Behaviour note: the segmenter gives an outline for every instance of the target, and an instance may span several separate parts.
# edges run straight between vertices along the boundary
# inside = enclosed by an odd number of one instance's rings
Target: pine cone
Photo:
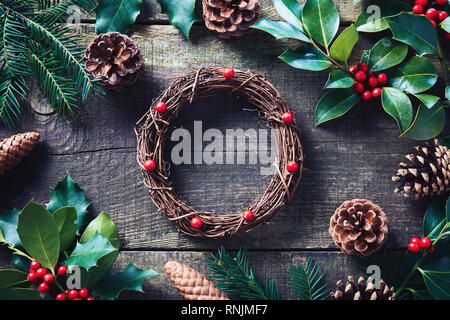
[[[439,141],[436,138],[432,143],[428,142],[423,147],[415,146],[416,153],[405,156],[409,161],[408,165],[402,162],[399,164],[400,168],[397,172],[397,175],[391,178],[395,182],[399,182],[399,186],[394,191],[396,194],[402,191],[405,197],[413,196],[414,200],[422,197],[438,195],[444,192],[450,191],[450,150],[445,146],[440,145]]]
[[[214,31],[218,32],[220,38],[227,39],[234,37],[240,37],[244,34],[249,31],[250,26],[254,24],[259,18],[259,14],[260,6],[258,0],[203,0],[203,15],[205,22],[207,28]]]
[[[26,133],[14,135],[0,142],[0,176],[6,172],[17,166],[34,148],[40,138],[40,134],[37,132],[28,132]]]
[[[183,264],[176,261],[170,261],[165,264],[164,269],[169,277],[181,294],[186,300],[229,300],[226,294],[218,289],[213,282],[212,282],[199,272]]]
[[[357,283],[352,276],[349,276],[346,284],[341,280],[338,281],[336,291],[332,292],[331,293],[332,298],[336,300],[395,300],[395,292],[393,287],[389,288],[386,284],[381,278],[380,283],[380,288],[376,289],[373,282],[369,282],[368,286],[364,277],[360,276]]]
[[[111,89],[117,91],[121,91],[125,86],[129,86],[137,81],[141,71],[143,57],[139,49],[132,39],[125,35],[115,32],[109,32],[111,33],[101,34],[95,38],[85,51],[85,62],[86,70],[95,78],[105,78],[97,83],[107,89]]]
[[[388,220],[381,208],[370,201],[363,199],[355,199],[350,201],[345,201],[335,212],[330,221],[329,233],[333,238],[337,246],[345,253],[360,256],[366,256],[378,250],[387,237],[388,231]]]

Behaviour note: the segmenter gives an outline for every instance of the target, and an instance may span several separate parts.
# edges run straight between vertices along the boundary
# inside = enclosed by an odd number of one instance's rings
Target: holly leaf
[[[448,147],[449,149],[450,147],[450,135],[445,137],[439,138],[439,140],[440,144]]]
[[[47,296],[43,298],[41,296],[39,291],[31,288],[7,288],[9,289],[0,290],[0,300],[44,300],[48,299]]]
[[[375,44],[369,52],[368,62],[368,66],[372,72],[382,71],[393,67],[403,62],[407,55],[408,51],[408,47],[405,45],[389,38],[383,38]]]
[[[428,94],[413,94],[416,98],[420,100],[426,107],[431,108],[438,102],[440,98],[437,96],[432,95]]]
[[[441,28],[445,30],[446,32],[450,32],[450,17],[447,17],[445,20],[440,23]]]
[[[334,70],[329,73],[329,77],[325,87],[330,89],[335,88],[348,88],[352,86],[355,80],[354,79],[351,74],[342,70]]]
[[[120,294],[123,290],[131,290],[141,292],[143,292],[143,287],[142,289],[143,282],[146,278],[153,277],[159,275],[158,273],[149,268],[142,270],[135,267],[131,261],[126,269],[122,272],[115,274],[109,274],[104,277],[96,286],[93,292],[94,295],[98,295],[103,299],[112,300],[117,299]]]
[[[281,39],[288,38],[295,39],[309,43],[310,39],[303,33],[297,28],[286,22],[280,21],[273,21],[267,18],[263,18],[253,24],[252,28],[258,29],[267,32],[273,36],[277,39]]]
[[[284,53],[278,57],[291,66],[295,68],[313,71],[321,71],[329,68],[332,64],[324,54],[319,50],[310,45],[306,44],[306,45],[301,46],[294,50],[288,49]]]
[[[77,213],[74,207],[62,207],[54,212],[54,216],[56,224],[58,229],[60,240],[60,251],[62,252],[72,243],[75,238],[77,231],[77,225],[74,223],[77,217]]]
[[[387,23],[384,18],[396,15],[402,12],[409,12],[413,9],[410,5],[404,2],[396,1],[388,1],[384,0],[378,5],[372,5],[363,10],[358,17],[355,23],[356,28],[360,32],[377,32],[385,30],[389,28]]]
[[[394,39],[407,44],[414,48],[420,55],[429,54],[436,54],[437,50],[437,37],[435,29],[429,19],[425,16],[409,13],[403,13],[386,19],[393,34]]]
[[[413,108],[410,100],[407,95],[400,90],[395,88],[387,87],[382,88],[382,94],[381,98],[383,107],[384,110],[395,119],[398,125],[401,132],[404,132],[410,125],[413,119]]]
[[[30,268],[30,260],[27,258],[21,255],[17,255],[13,254],[11,259],[11,263],[15,266],[14,267],[20,271],[22,271],[28,273]]]
[[[85,192],[79,187],[77,183],[73,181],[68,172],[62,180],[58,181],[54,189],[52,189],[52,195],[49,203],[47,206],[49,211],[53,213],[57,210],[63,207],[75,207],[77,214],[76,225],[77,223],[77,232],[85,225],[84,219],[87,212],[87,209],[90,203],[86,201]]]
[[[9,211],[0,211],[0,229],[3,236],[1,241],[9,244],[17,248],[22,246],[19,236],[17,232],[18,218],[20,211],[16,209]]]
[[[308,0],[304,6],[302,14],[302,20],[312,38],[317,42],[327,48],[337,33],[339,26],[339,15],[335,6],[331,0]]]
[[[17,287],[23,287],[25,288],[30,286],[31,284],[30,283],[27,279],[27,273],[18,270],[12,269],[3,269],[5,270],[0,270],[0,290],[3,290],[8,288]]]
[[[315,121],[317,126],[327,121],[337,118],[341,116],[350,110],[353,106],[357,104],[360,99],[360,97],[354,92],[352,88],[346,89],[335,89],[328,92],[321,98],[316,107],[315,116]]]
[[[332,57],[339,61],[347,62],[348,59],[353,49],[359,38],[359,35],[354,25],[352,25],[346,28],[337,38],[334,42],[330,49],[330,53]]]
[[[180,29],[183,34],[189,39],[189,34],[193,23],[197,21],[195,14],[195,0],[185,0],[181,1],[177,0],[156,0],[161,6],[162,12],[167,14],[172,25],[173,25]]]
[[[431,108],[427,108],[424,104],[420,104],[413,123],[401,136],[404,137],[416,140],[427,140],[436,137],[443,129],[445,125],[445,111],[441,103],[437,103]]]
[[[360,62],[363,63],[368,64],[369,62],[370,54],[370,50],[364,50],[362,55],[361,58]]]
[[[112,32],[119,32],[126,35],[134,24],[141,10],[142,0],[99,0],[98,5],[95,9],[96,15],[96,21],[95,25],[97,34]]]
[[[302,8],[301,4],[296,0],[273,0],[274,6],[281,18],[299,30],[304,34],[304,30],[301,22]]]
[[[429,292],[435,299],[442,300],[450,300],[450,259],[448,256],[427,265],[423,268],[418,268],[418,269],[422,275],[426,285]]]
[[[66,259],[64,264],[69,267],[73,266],[77,266],[82,267],[87,270],[95,266],[97,266],[97,262],[99,259],[116,250],[111,244],[107,238],[97,233],[92,237],[85,244],[78,243],[73,251],[70,256]]]
[[[49,269],[53,269],[58,260],[60,245],[59,232],[53,215],[44,207],[34,202],[30,201],[20,213],[18,219],[17,231],[24,248],[27,252],[43,266]]]

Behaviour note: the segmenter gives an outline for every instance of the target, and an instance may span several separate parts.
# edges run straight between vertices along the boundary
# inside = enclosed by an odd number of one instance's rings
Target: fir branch
[[[14,123],[13,117],[17,119],[21,109],[20,105],[18,101],[17,96],[25,100],[26,98],[26,92],[28,89],[24,79],[20,76],[12,76],[3,66],[0,72],[0,118],[8,128],[12,127]]]
[[[300,300],[325,300],[330,294],[326,284],[320,286],[320,283],[325,274],[326,273],[320,273],[320,267],[313,258],[308,258],[305,269],[301,264],[297,263],[297,266],[289,268],[288,274],[291,281],[289,282],[291,294],[295,297]]]

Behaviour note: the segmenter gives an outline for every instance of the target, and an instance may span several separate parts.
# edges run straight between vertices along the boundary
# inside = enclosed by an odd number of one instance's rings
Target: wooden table
[[[387,246],[394,250],[403,250],[411,236],[421,234],[421,221],[428,201],[412,201],[393,194],[394,185],[391,178],[404,154],[409,153],[417,142],[400,138],[395,121],[382,111],[380,103],[360,104],[343,117],[318,127],[314,127],[314,110],[327,78],[327,72],[317,73],[293,69],[277,58],[287,46],[293,46],[296,42],[278,41],[263,32],[255,31],[238,40],[224,41],[200,24],[193,26],[190,42],[160,13],[159,6],[151,0],[145,0],[145,17],[140,18],[131,35],[145,54],[145,72],[139,82],[123,94],[100,95],[92,94],[87,105],[80,107],[73,120],[65,121],[54,114],[40,114],[32,110],[46,110],[46,104],[36,90],[32,92],[21,119],[13,130],[0,127],[0,136],[5,137],[15,133],[34,130],[41,133],[41,141],[32,155],[13,171],[0,179],[0,209],[22,208],[30,199],[45,204],[50,196],[50,189],[68,171],[85,191],[91,204],[90,213],[93,217],[101,211],[107,211],[116,223],[121,237],[121,251],[113,270],[122,270],[131,258],[138,267],[151,267],[162,274],[145,282],[145,294],[122,294],[121,298],[152,299],[180,299],[163,270],[163,265],[169,260],[175,259],[208,274],[204,260],[221,245],[230,250],[244,246],[249,249],[250,260],[257,277],[263,281],[266,274],[275,280],[285,299],[289,298],[287,268],[298,262],[303,263],[310,257],[315,258],[327,273],[326,280],[333,288],[336,280],[359,274],[361,268],[357,259],[339,252],[328,233],[329,220],[335,209],[346,199],[367,198],[380,205],[388,215],[390,231]],[[266,74],[290,105],[303,132],[301,137],[306,156],[305,165],[307,169],[293,200],[272,222],[240,236],[217,240],[192,238],[178,233],[174,225],[156,210],[143,183],[136,161],[136,138],[133,130],[136,122],[146,111],[154,98],[171,82],[170,78],[199,67],[224,65]],[[263,189],[270,177],[259,175],[259,165],[172,165],[172,178],[178,193],[197,208],[214,210],[219,214],[225,212],[241,212]],[[266,127],[254,112],[242,111],[247,105],[228,96],[196,102],[181,115],[175,126],[192,130],[194,120],[203,120],[203,129],[216,128],[224,132],[228,128],[256,129]],[[354,20],[361,7],[353,8],[352,0],[337,1],[343,26]],[[362,49],[370,47],[380,36],[363,35],[353,55],[357,60]],[[263,16],[277,17],[270,0],[261,0]],[[92,18],[83,25],[87,42],[95,36]],[[0,256],[2,266],[9,266],[10,254],[2,249]]]

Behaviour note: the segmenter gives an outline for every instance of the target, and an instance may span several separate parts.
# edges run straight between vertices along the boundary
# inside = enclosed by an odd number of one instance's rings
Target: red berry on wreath
[[[363,84],[359,82],[355,81],[353,85],[353,89],[355,93],[359,93],[358,94],[363,92],[364,90],[365,89]]]
[[[196,229],[200,229],[202,227],[203,223],[203,222],[199,217],[195,217],[191,219],[190,224],[192,228]]]
[[[368,91],[365,91],[362,95],[362,99],[366,101],[367,101],[371,100],[372,96],[372,93],[371,92],[367,90]]]
[[[415,6],[414,4],[412,11],[414,12],[412,13],[419,14],[423,13],[423,7],[421,5],[416,4]]]
[[[156,111],[161,114],[165,113],[167,111],[167,107],[166,103],[162,102],[158,102],[155,107]]]
[[[432,244],[430,239],[426,237],[422,237],[419,244],[421,248],[426,250],[430,248]]]
[[[417,253],[420,251],[420,247],[419,244],[415,243],[411,243],[408,245],[408,249],[410,252]]]
[[[372,95],[375,99],[376,98],[380,97],[382,93],[382,89],[380,88],[376,88],[372,90]]]
[[[288,172],[293,173],[294,173],[298,170],[298,166],[297,162],[293,161],[289,161],[287,164],[286,168]]]
[[[428,17],[431,20],[433,20],[437,18],[439,14],[437,10],[433,8],[431,8],[427,10],[425,14],[427,18]]]
[[[154,160],[150,159],[149,159],[144,162],[144,167],[146,171],[150,171],[150,172],[155,170],[156,168],[156,164]]]
[[[62,293],[60,293],[56,295],[56,300],[67,300],[67,298],[66,294]]]
[[[353,74],[355,74],[358,70],[356,66],[352,66],[349,68],[349,72]]]
[[[419,244],[420,243],[420,239],[417,237],[412,237],[410,241],[410,243],[415,243]]]
[[[58,275],[62,276],[66,275],[68,267],[67,269],[67,266],[63,265],[62,265],[58,268],[57,273]]]
[[[43,293],[48,293],[50,291],[50,287],[46,282],[42,282],[38,287],[38,290]]]
[[[33,260],[30,264],[30,269],[34,271],[36,271],[42,266],[35,260]]]
[[[367,64],[363,63],[359,63],[357,66],[357,68],[358,70],[363,72],[366,73],[368,72],[368,68]]]
[[[378,81],[376,77],[371,77],[369,78],[367,83],[368,83],[370,87],[374,88],[377,87],[378,83]]]
[[[39,279],[43,279],[46,274],[47,274],[47,270],[44,268],[39,268],[36,272],[36,274]]]
[[[250,210],[245,210],[243,213],[243,218],[245,221],[249,221],[253,220],[254,216],[254,213]]]
[[[445,5],[447,2],[447,0],[436,0],[436,3],[439,5]]]
[[[282,121],[287,124],[291,123],[292,121],[293,123],[294,118],[292,113],[290,112],[286,112],[284,113],[283,113],[282,117]]]
[[[78,298],[78,291],[74,289],[73,289],[69,291],[68,294],[69,298],[73,300],[77,298]]]
[[[36,273],[32,271],[27,275],[27,280],[32,283],[36,283],[38,279]]]
[[[381,85],[383,85],[387,83],[388,82],[388,78],[386,74],[384,73],[380,73],[377,78],[378,83]]]
[[[362,82],[365,81],[367,76],[365,72],[361,71],[359,71],[355,74],[355,78],[358,82]]]
[[[90,295],[89,291],[87,290],[89,289],[83,288],[79,290],[79,294],[81,298],[85,299],[89,297]]]
[[[227,79],[232,79],[234,76],[234,69],[232,68],[225,68],[223,72],[223,76]]]
[[[439,21],[441,21],[445,20],[448,16],[447,12],[443,11],[440,11],[438,17]]]

